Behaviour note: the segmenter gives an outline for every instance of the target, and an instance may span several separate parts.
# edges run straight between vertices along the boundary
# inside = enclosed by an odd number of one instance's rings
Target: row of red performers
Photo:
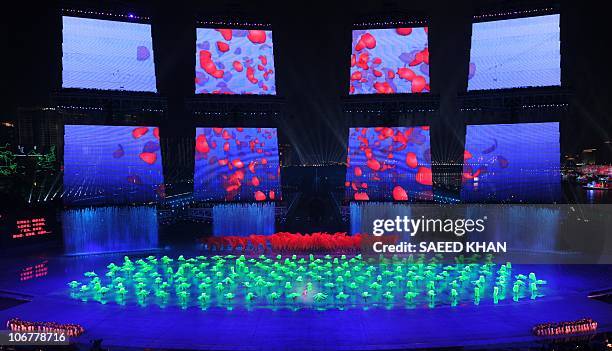
[[[53,322],[35,322],[25,321],[18,318],[14,318],[7,321],[7,329],[16,332],[33,332],[56,333],[63,333],[70,337],[75,337],[79,336],[85,332],[85,328],[80,325],[67,323],[65,324]]]
[[[571,334],[592,332],[596,331],[598,323],[589,318],[583,318],[583,319],[572,321],[556,323],[544,323],[536,325],[533,329],[533,333],[537,336],[549,336],[566,335]]]
[[[251,235],[247,237],[234,236],[205,237],[200,239],[207,249],[216,251],[227,250],[233,251],[239,249],[243,251],[251,250],[256,251],[266,251],[268,248],[275,252],[311,252],[315,251],[332,252],[341,252],[350,253],[359,251],[363,240],[369,236],[361,234],[348,236],[346,232],[331,233],[319,232],[307,234],[282,232],[270,235]]]

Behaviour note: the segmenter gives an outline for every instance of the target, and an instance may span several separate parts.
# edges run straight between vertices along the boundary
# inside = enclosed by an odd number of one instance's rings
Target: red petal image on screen
[[[355,193],[354,196],[354,200],[361,201],[368,201],[370,200],[368,194],[366,193]]]
[[[247,38],[252,42],[255,44],[261,44],[265,42],[266,40],[266,32],[262,30],[249,30]]]
[[[411,168],[416,168],[418,165],[417,157],[415,153],[413,152],[408,152],[406,156],[406,164]]]
[[[419,167],[418,170],[416,177],[416,181],[421,184],[426,185],[432,185],[432,173],[430,168],[424,167]]]
[[[256,201],[265,201],[267,198],[265,194],[261,191],[257,191],[254,193],[254,197]]]
[[[141,159],[142,160],[148,164],[153,164],[156,162],[157,158],[157,154],[153,152],[141,152],[139,156]]]
[[[384,94],[407,93],[423,93],[429,91],[429,62],[428,37],[426,29],[422,28],[402,28],[354,30],[352,34],[353,39],[352,44],[350,79],[349,94]],[[422,76],[413,83],[413,79],[418,76]]]
[[[405,36],[410,35],[412,32],[412,28],[396,28],[396,32],[398,35]]]
[[[230,48],[229,44],[225,43],[226,42],[217,41],[217,47],[220,52],[226,52],[230,50]]]
[[[216,141],[222,141],[224,145],[217,150],[210,148],[208,158],[215,161],[204,162],[196,158],[196,166],[194,179],[196,196],[228,201],[253,200],[257,190],[266,198],[270,191],[274,191],[276,198],[280,197],[279,181],[280,175],[280,168],[278,164],[278,154],[276,140],[276,130],[268,128],[197,128],[196,145],[203,144],[205,140],[210,144]],[[219,194],[219,189],[225,189],[224,194]],[[246,172],[250,176],[245,178]],[[223,168],[216,167],[217,164]]]
[[[408,201],[408,195],[404,189],[400,186],[395,186],[393,189],[392,196],[393,194],[393,199],[396,201]]]
[[[230,41],[231,40],[233,35],[232,30],[233,29],[216,29],[222,36],[226,41]]]
[[[345,184],[347,197],[351,200],[365,201],[362,193],[366,193],[369,199],[379,200],[404,199],[396,201],[412,201],[425,200],[419,195],[431,190],[431,181],[429,131],[427,127],[377,127],[375,128],[354,128],[350,129],[347,159],[347,171]],[[406,193],[406,197],[403,196],[402,191]],[[367,188],[367,193],[362,190]]]
[[[136,139],[137,139],[145,135],[148,131],[148,127],[138,127],[140,128],[135,128],[132,132],[132,136]]]
[[[207,153],[210,151],[210,147],[209,146],[205,135],[199,135],[196,139],[196,151],[200,152],[201,153]]]

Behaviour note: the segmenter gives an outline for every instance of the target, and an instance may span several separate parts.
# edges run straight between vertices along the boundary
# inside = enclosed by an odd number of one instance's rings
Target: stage
[[[295,311],[287,309],[257,309],[249,311],[239,307],[229,310],[213,306],[205,311],[191,307],[185,310],[175,306],[161,308],[155,305],[141,307],[136,304],[118,305],[112,302],[103,305],[95,301],[83,302],[69,297],[68,281],[82,278],[83,272],[95,270],[102,273],[109,262],[120,260],[124,254],[63,257],[2,258],[3,269],[0,275],[0,292],[5,296],[19,297],[21,293],[32,301],[0,311],[0,320],[18,317],[25,320],[79,323],[86,328],[86,333],[74,341],[85,345],[94,339],[103,339],[103,347],[179,349],[253,350],[302,349],[340,349],[347,350],[452,347],[486,347],[510,343],[537,342],[530,330],[536,323],[573,320],[589,316],[599,323],[599,333],[612,330],[612,305],[587,298],[589,292],[612,287],[612,265],[585,265],[561,266],[545,265],[516,267],[538,272],[538,276],[548,280],[545,296],[536,300],[524,299],[516,303],[447,306],[385,309],[384,308],[333,310],[300,309]],[[199,251],[181,248],[160,250],[156,256],[177,257],[181,254],[195,256]],[[29,276],[27,267],[33,267],[34,274]]]

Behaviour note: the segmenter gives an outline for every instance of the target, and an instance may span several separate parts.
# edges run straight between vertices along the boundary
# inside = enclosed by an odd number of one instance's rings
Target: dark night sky
[[[296,149],[304,158],[332,160],[342,156],[346,136],[344,118],[341,111],[341,99],[347,90],[351,22],[370,13],[393,12],[423,14],[430,18],[430,46],[432,54],[432,90],[441,95],[442,113],[452,108],[456,93],[465,88],[469,45],[470,22],[473,9],[483,4],[504,4],[499,1],[336,1],[316,2],[235,0],[228,3],[199,1],[195,2],[105,1],[72,2],[77,6],[129,10],[136,13],[153,15],[156,62],[159,92],[176,101],[192,93],[195,37],[192,20],[197,11],[202,19],[208,14],[234,13],[271,23],[274,31],[274,44],[278,93],[287,102],[288,114],[278,125],[295,144]],[[610,88],[609,16],[596,1],[564,1],[562,5],[562,26],[564,82],[575,95],[571,119],[574,123],[565,151],[597,145],[612,138],[612,112]],[[27,2],[18,2],[17,9],[4,11],[2,23],[2,52],[5,59],[1,89],[0,120],[12,119],[18,106],[44,105],[50,91],[59,87],[60,29],[59,4],[37,5]],[[188,120],[188,116],[176,111],[170,118]]]

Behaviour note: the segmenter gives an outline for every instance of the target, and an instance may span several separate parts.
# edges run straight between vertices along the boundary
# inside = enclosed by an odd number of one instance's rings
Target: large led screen
[[[405,93],[418,93],[430,91],[428,36],[428,27],[417,27],[413,28],[396,28],[386,29],[352,30],[352,47],[349,94],[382,94]]]
[[[473,24],[468,81],[468,90],[479,90],[547,86],[559,86],[561,82],[560,61],[560,39],[559,14],[552,15],[482,22]]]
[[[477,125],[467,125],[464,157],[463,180],[461,199],[470,202],[552,202],[558,200],[560,193],[560,146],[559,123],[532,123]]]
[[[272,201],[281,199],[279,158],[276,128],[196,128],[194,196],[197,200],[206,201]]]
[[[62,88],[73,88],[146,92],[156,92],[156,83],[151,28],[149,24],[134,23],[64,16],[63,20],[62,67]]]
[[[352,201],[400,201],[429,200],[433,199],[429,126],[420,127],[404,127],[350,128],[349,135],[346,181],[346,199]]]
[[[78,125],[66,125],[64,139],[64,203],[68,205],[92,205],[146,203],[156,201],[164,196],[164,184],[158,127]]]
[[[195,87],[196,94],[241,94],[272,95],[276,94],[272,31],[264,30],[222,29],[197,28],[196,46]]]

